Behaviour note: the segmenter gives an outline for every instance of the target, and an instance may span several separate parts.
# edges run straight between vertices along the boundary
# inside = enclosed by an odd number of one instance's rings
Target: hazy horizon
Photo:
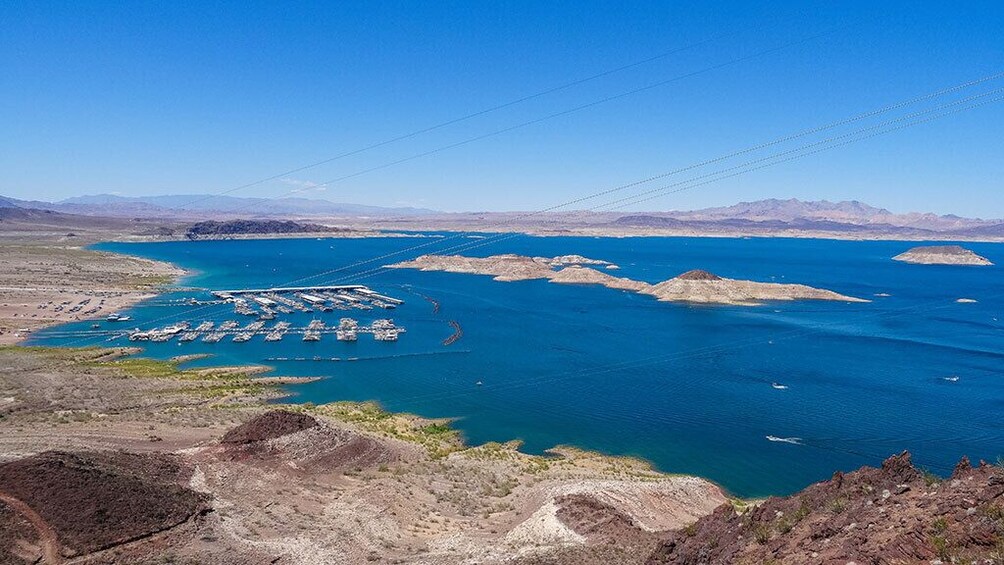
[[[350,207],[373,207],[391,209],[413,209],[425,212],[448,214],[500,214],[538,212],[530,209],[503,209],[440,210],[433,208],[402,206],[382,206],[358,202],[332,200],[319,195],[313,196],[298,195],[272,196],[245,196],[230,194],[225,195],[177,193],[171,194],[131,195],[110,193],[95,193],[69,196],[59,200],[34,200],[51,204],[73,203],[69,201],[92,198],[115,197],[126,199],[192,198],[191,204],[202,204],[218,198],[240,198],[269,200],[300,199],[315,201]],[[727,208],[740,205],[774,201],[796,201],[804,204],[827,203],[835,205],[846,204],[860,204],[896,215],[919,214],[934,214],[940,216],[956,216],[956,214],[945,213],[934,210],[892,210],[856,199],[834,201],[823,198],[818,200],[806,200],[790,197],[740,201],[698,208],[647,208],[628,211],[611,212],[597,211],[592,213],[608,213],[626,215],[638,213],[650,213],[657,214],[694,212],[708,209]],[[556,214],[569,213],[584,213],[592,211],[582,208],[569,208],[551,211]],[[1000,219],[992,216],[959,216],[966,218],[982,220],[994,220]],[[190,203],[184,202],[177,205],[163,207],[183,210]],[[248,215],[255,215],[255,208],[248,208]],[[9,195],[0,194],[0,198],[15,198]],[[16,198],[16,200],[29,202],[33,200]]]

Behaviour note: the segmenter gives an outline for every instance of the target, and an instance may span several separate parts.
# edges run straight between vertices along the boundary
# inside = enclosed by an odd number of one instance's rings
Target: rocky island
[[[703,270],[692,270],[666,281],[657,284],[642,292],[656,297],[661,301],[682,301],[696,303],[704,303],[746,305],[756,305],[763,301],[809,300],[824,300],[854,302],[869,302],[866,300],[844,295],[831,291],[798,284],[768,283],[724,278]]]
[[[551,258],[529,257],[512,254],[506,254],[480,258],[460,256],[429,255],[387,266],[391,268],[411,268],[420,270],[489,275],[502,282],[541,279],[563,284],[596,284],[615,289],[650,295],[662,301],[739,305],[756,305],[764,301],[793,300],[824,300],[854,302],[868,302],[862,299],[843,295],[832,291],[796,284],[769,283],[722,278],[706,271],[694,270],[654,285],[649,283],[611,275],[584,265],[604,265],[608,268],[613,265],[608,262],[573,255]]]
[[[918,264],[963,265],[977,265],[982,266],[993,265],[992,262],[970,250],[957,245],[947,245],[943,246],[925,246],[915,247],[903,253],[893,257],[894,260]]]
[[[406,261],[386,266],[390,268],[411,268],[426,271],[439,271],[459,273],[489,275],[502,282],[539,279],[552,279],[560,272],[568,268],[576,268],[602,274],[592,269],[586,269],[583,265],[596,265],[611,266],[609,262],[587,258],[580,255],[568,255],[551,258],[522,256],[514,254],[503,254],[481,258],[456,255],[422,255],[411,261]],[[563,278],[575,279],[574,275],[567,275]],[[576,281],[588,284],[593,281]],[[588,277],[585,272],[578,275]],[[571,280],[555,282],[574,282]]]

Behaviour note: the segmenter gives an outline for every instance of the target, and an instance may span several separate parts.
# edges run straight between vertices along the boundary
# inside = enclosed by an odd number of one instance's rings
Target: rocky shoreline
[[[0,388],[14,400],[0,406],[0,492],[17,493],[13,508],[0,496],[0,562],[29,563],[60,553],[95,563],[116,554],[110,562],[160,563],[168,551],[173,562],[219,565],[236,562],[349,563],[400,561],[460,565],[474,559],[485,564],[517,563],[573,545],[584,549],[610,538],[605,519],[618,515],[643,529],[617,552],[635,548],[638,557],[652,550],[657,539],[649,533],[684,527],[728,500],[720,488],[705,479],[659,474],[645,462],[559,447],[546,457],[523,454],[517,442],[469,446],[443,421],[385,412],[375,404],[342,402],[318,405],[278,405],[277,382],[262,383],[253,369],[185,370],[176,363],[133,358],[134,349],[0,348]],[[50,467],[62,469],[61,484],[51,485],[37,475]],[[87,488],[101,494],[91,506],[78,504]],[[35,527],[22,522],[21,515],[41,516]],[[49,489],[44,496],[34,496],[41,484]],[[177,509],[168,517],[156,508]],[[126,492],[132,504],[120,503]]]
[[[263,404],[277,398],[273,386],[262,386],[249,374],[181,370],[175,363],[126,358],[136,350],[0,347],[0,386],[13,400],[0,406],[0,561],[7,563],[59,562],[68,557],[84,563],[277,563],[386,562],[446,565],[622,565],[772,563],[994,563],[1004,549],[1004,468],[982,462],[975,468],[964,458],[947,479],[913,468],[908,453],[890,458],[879,467],[841,473],[790,496],[751,502],[731,499],[715,485],[698,477],[661,475],[641,461],[558,447],[545,457],[522,454],[517,443],[468,446],[444,421],[384,412],[376,404],[340,402],[316,406]]]

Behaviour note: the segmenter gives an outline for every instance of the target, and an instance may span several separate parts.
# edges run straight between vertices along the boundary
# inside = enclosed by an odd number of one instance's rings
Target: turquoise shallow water
[[[550,256],[575,253],[618,263],[619,275],[655,283],[696,267],[728,277],[803,283],[875,300],[869,304],[814,302],[777,303],[755,308],[669,304],[615,290],[529,281],[503,284],[482,276],[397,270],[369,272],[391,258],[304,281],[313,284],[359,282],[408,302],[391,315],[409,330],[398,343],[376,343],[363,336],[357,344],[340,343],[331,338],[307,344],[292,335],[281,342],[148,344],[146,355],[163,358],[185,353],[214,352],[212,363],[260,362],[269,357],[383,357],[355,362],[275,362],[276,374],[327,376],[321,381],[289,389],[295,402],[376,399],[390,410],[453,418],[470,443],[521,438],[534,454],[560,444],[646,458],[663,471],[705,475],[741,497],[789,493],[813,482],[908,449],[920,465],[945,474],[962,454],[995,461],[1004,451],[1004,245],[965,244],[998,264],[993,267],[916,266],[889,260],[909,243],[774,239],[656,238],[547,238],[518,236],[465,252],[473,256],[505,252]],[[98,248],[170,261],[198,272],[180,284],[211,289],[276,285],[427,242],[431,253],[440,245],[433,239],[375,238],[103,244]],[[237,319],[226,306],[194,310],[168,301],[204,293],[183,292],[155,298],[129,311],[138,327],[188,321]],[[35,343],[80,345],[105,342],[103,337],[71,334],[91,327],[88,321],[37,333]],[[455,319],[463,326],[463,338],[449,347],[440,344],[452,331],[447,322]],[[798,443],[768,442],[767,435],[800,439]],[[352,315],[366,321],[386,314],[376,311]],[[421,294],[441,302],[438,314]],[[293,325],[305,325],[311,315],[299,314]],[[957,304],[959,297],[978,299],[977,304]],[[788,385],[787,391],[771,387],[774,381]]]

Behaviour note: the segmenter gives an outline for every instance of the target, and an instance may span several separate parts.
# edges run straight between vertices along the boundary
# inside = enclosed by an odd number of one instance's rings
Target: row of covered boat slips
[[[257,316],[261,319],[268,320],[274,319],[278,313],[287,314],[297,311],[307,313],[317,310],[325,312],[354,309],[369,310],[375,308],[392,309],[404,303],[403,300],[380,294],[362,285],[335,285],[333,286],[301,287],[291,287],[218,291],[211,292],[218,300],[232,304],[236,313],[242,315]]]

